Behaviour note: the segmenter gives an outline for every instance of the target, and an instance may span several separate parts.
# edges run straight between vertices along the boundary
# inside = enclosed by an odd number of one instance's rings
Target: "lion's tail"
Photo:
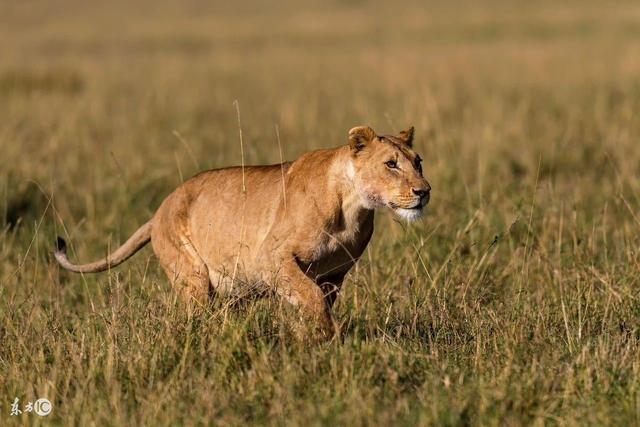
[[[59,264],[64,268],[71,271],[79,273],[92,273],[104,271],[120,264],[126,260],[134,254],[151,240],[151,231],[152,219],[138,229],[125,243],[104,259],[91,263],[79,265],[71,263],[67,257],[65,240],[59,236],[57,239],[54,255]]]

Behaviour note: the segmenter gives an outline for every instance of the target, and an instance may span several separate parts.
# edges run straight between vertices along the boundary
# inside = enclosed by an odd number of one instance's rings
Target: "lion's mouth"
[[[421,218],[425,213],[424,206],[421,201],[411,206],[401,206],[396,203],[391,202],[387,204],[397,216],[411,222],[416,221]]]
[[[427,204],[423,204],[421,199],[413,206],[409,207],[405,207],[401,206],[398,204],[393,202],[389,202],[388,204],[391,209],[396,210],[400,209],[411,210],[421,211],[424,207]]]

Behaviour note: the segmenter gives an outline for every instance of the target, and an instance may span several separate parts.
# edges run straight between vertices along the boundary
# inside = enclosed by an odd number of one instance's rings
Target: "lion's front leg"
[[[305,320],[311,323],[315,337],[322,340],[331,339],[336,333],[338,329],[331,315],[330,308],[327,303],[322,289],[312,280],[305,275],[291,256],[290,259],[285,260],[282,266],[281,273],[275,283],[275,292],[293,305],[297,307]]]
[[[344,278],[346,273],[339,273],[337,274],[331,275],[323,277],[317,281],[317,283],[324,295],[325,300],[331,310],[338,296],[341,289]]]

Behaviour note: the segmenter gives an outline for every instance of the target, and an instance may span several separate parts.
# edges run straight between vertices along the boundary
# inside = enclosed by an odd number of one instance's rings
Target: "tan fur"
[[[350,145],[306,153],[294,162],[269,166],[234,167],[204,172],[187,181],[166,198],[150,221],[107,259],[82,266],[69,263],[64,250],[64,241],[59,241],[56,257],[63,267],[78,272],[101,271],[122,262],[150,240],[156,255],[175,288],[186,298],[205,303],[216,294],[244,295],[273,292],[300,308],[302,314],[315,322],[321,335],[330,337],[336,329],[329,312],[346,274],[362,254],[372,235],[375,208],[388,207],[407,219],[418,219],[429,198],[430,188],[419,169],[417,155],[412,149],[413,128],[394,136],[379,137],[370,127],[362,126],[349,131]]]

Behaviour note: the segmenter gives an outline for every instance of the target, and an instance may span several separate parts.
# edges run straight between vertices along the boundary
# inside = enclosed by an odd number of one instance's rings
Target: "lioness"
[[[358,126],[349,131],[349,145],[306,153],[295,161],[269,166],[232,167],[200,173],[183,184],[165,199],[151,220],[138,229],[125,243],[104,260],[78,266],[67,259],[65,241],[59,236],[54,254],[60,265],[71,272],[90,273],[103,271],[122,263],[150,241],[154,251],[174,287],[187,299],[205,303],[216,294],[262,293],[272,291],[299,308],[303,316],[314,321],[315,331],[326,337],[333,335],[335,327],[330,311],[346,274],[362,254],[372,235],[375,208],[388,207],[402,218],[413,220],[420,218],[429,199],[431,187],[423,176],[420,157],[412,148],[414,128],[392,135],[378,136],[369,126]]]

